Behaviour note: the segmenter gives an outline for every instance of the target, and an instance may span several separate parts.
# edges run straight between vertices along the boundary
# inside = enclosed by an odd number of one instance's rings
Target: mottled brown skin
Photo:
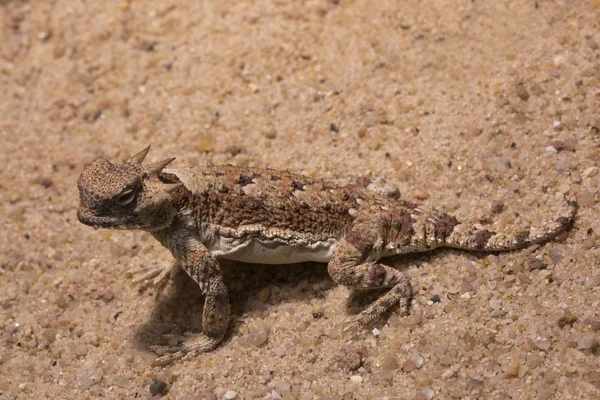
[[[395,193],[384,197],[381,184],[370,191],[359,184],[344,187],[284,171],[228,166],[212,166],[173,170],[163,169],[174,159],[169,159],[144,167],[142,163],[149,147],[118,165],[100,158],[85,168],[79,180],[80,202],[78,217],[82,223],[93,226],[120,229],[139,229],[148,231],[173,254],[176,261],[200,287],[206,296],[202,332],[179,346],[160,347],[156,350],[168,353],[157,360],[157,364],[164,364],[181,357],[187,353],[209,351],[221,341],[227,329],[229,318],[229,300],[218,257],[244,261],[282,264],[301,261],[328,261],[328,273],[338,283],[358,290],[389,289],[386,293],[348,323],[345,331],[369,323],[397,304],[402,313],[407,313],[412,291],[410,280],[398,271],[377,261],[383,257],[444,247],[489,251],[512,250],[548,240],[568,227],[576,211],[576,203],[569,199],[567,212],[533,231],[505,234],[475,229],[440,211],[423,208],[396,198]],[[142,278],[160,284],[169,276],[165,269],[152,272]]]

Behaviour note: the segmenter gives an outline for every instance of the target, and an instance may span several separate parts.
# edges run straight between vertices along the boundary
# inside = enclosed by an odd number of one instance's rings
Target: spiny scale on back
[[[139,229],[149,231],[172,253],[178,263],[199,285],[206,295],[202,332],[181,345],[157,349],[166,354],[158,359],[159,365],[174,360],[191,351],[208,351],[218,344],[225,333],[229,316],[228,297],[218,262],[220,258],[249,262],[281,264],[309,261],[329,262],[328,272],[336,282],[360,290],[390,288],[388,292],[348,323],[347,329],[367,324],[395,305],[399,305],[402,312],[406,312],[412,291],[409,279],[394,269],[377,262],[380,257],[447,247],[484,251],[512,250],[548,240],[568,227],[574,218],[577,205],[572,199],[567,199],[568,210],[564,214],[537,228],[512,234],[499,233],[473,228],[442,212],[376,193],[359,185],[342,186],[284,171],[228,166],[210,166],[179,169],[164,169],[175,159],[171,158],[144,167],[142,163],[150,147],[118,164],[99,158],[85,168],[78,182],[80,194],[79,220],[86,225],[118,229]],[[168,274],[162,270],[146,276],[163,281]]]

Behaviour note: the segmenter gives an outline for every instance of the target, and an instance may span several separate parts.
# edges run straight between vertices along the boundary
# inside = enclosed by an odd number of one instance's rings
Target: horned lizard
[[[479,251],[501,251],[517,249],[548,240],[567,228],[574,218],[577,204],[569,199],[566,213],[537,228],[512,234],[497,233],[463,224],[454,217],[434,209],[421,207],[401,199],[383,195],[356,185],[340,186],[286,171],[230,166],[209,166],[178,169],[165,169],[175,158],[171,158],[146,166],[142,165],[150,146],[116,165],[101,156],[84,168],[78,182],[80,197],[78,219],[84,224],[96,227],[147,231],[171,252],[177,263],[199,286],[205,296],[202,331],[178,346],[154,346],[164,354],[155,364],[165,364],[192,352],[206,352],[216,347],[224,337],[229,323],[229,296],[218,259],[236,260],[250,263],[285,264],[309,261],[328,263],[328,273],[335,282],[357,290],[390,289],[356,316],[351,317],[343,330],[350,330],[369,323],[394,306],[398,306],[401,313],[407,314],[412,292],[410,279],[395,269],[377,262],[384,257],[445,247]],[[168,268],[152,272],[144,278],[158,284],[168,276]]]

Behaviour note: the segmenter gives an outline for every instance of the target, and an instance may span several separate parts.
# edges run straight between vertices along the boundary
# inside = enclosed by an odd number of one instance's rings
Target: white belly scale
[[[252,263],[275,264],[287,264],[310,261],[319,262],[328,262],[332,257],[338,243],[338,239],[330,239],[309,244],[290,244],[271,239],[260,239],[255,237],[251,239],[242,241],[238,238],[234,244],[227,238],[221,238],[210,244],[209,251],[213,256],[231,260]]]

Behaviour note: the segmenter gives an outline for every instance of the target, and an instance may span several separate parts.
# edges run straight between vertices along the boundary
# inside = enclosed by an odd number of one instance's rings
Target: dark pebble
[[[477,379],[471,379],[467,384],[467,389],[470,390],[478,389],[483,387],[485,382]]]
[[[530,270],[542,270],[547,268],[547,264],[540,260],[534,257],[533,257],[528,260],[528,265]]]
[[[561,329],[562,328],[567,325],[571,325],[575,322],[577,321],[577,317],[571,312],[568,310],[566,310],[563,315],[558,321],[558,325]]]
[[[42,179],[40,183],[44,188],[48,188],[52,187],[54,183],[52,179],[48,177],[46,177]]]
[[[348,351],[341,354],[338,358],[338,365],[340,369],[347,372],[354,371],[358,370],[362,364],[362,355],[355,351]]]
[[[502,201],[494,200],[493,202],[492,200],[491,209],[492,213],[498,214],[502,212],[504,208],[504,205]]]
[[[336,133],[339,133],[339,129],[337,125],[333,123],[331,123],[330,126],[330,130]]]
[[[162,394],[166,389],[167,387],[167,383],[163,381],[159,380],[155,381],[151,384],[149,389],[151,394],[154,396],[158,394]]]
[[[516,93],[519,98],[524,101],[527,101],[529,98],[530,97],[528,92],[525,88],[523,84],[524,83],[518,83],[515,88]]]
[[[437,295],[432,296],[430,299],[433,303],[437,303],[441,302],[441,300],[440,296],[436,294]]]

